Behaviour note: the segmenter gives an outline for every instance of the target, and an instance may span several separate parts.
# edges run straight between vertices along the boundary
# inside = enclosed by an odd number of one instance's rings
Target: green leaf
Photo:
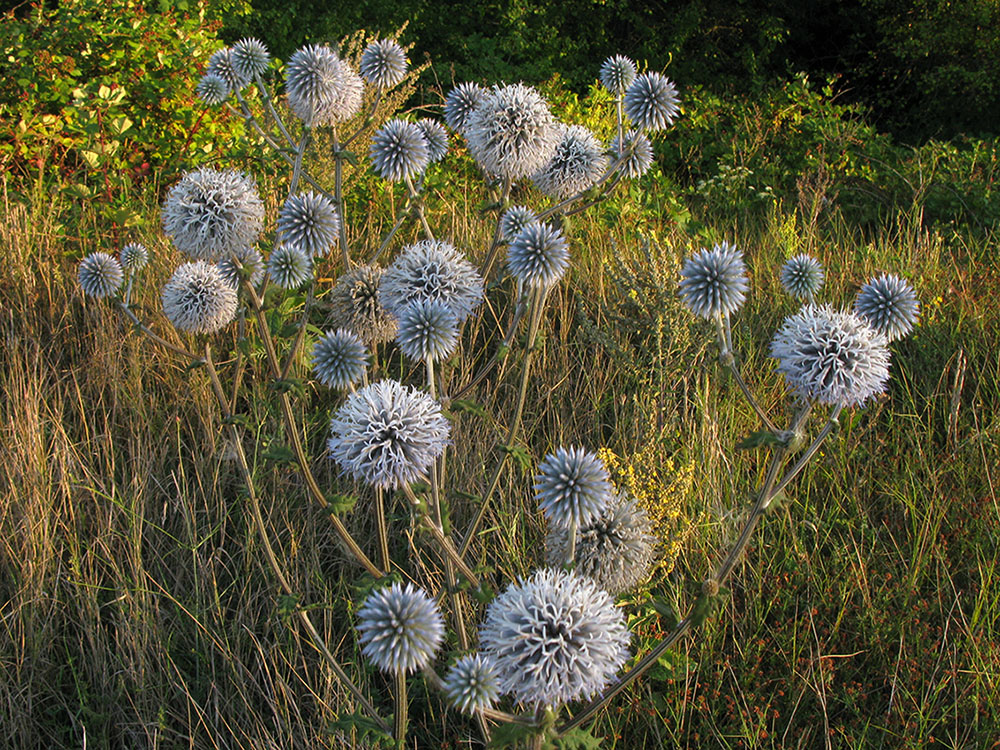
[[[752,433],[738,442],[735,446],[737,450],[749,450],[761,447],[765,447],[777,445],[781,445],[783,440],[769,430],[763,430]]]
[[[377,722],[367,715],[359,712],[341,714],[328,725],[327,733],[331,735],[342,735],[349,734],[352,730],[356,731],[359,739],[370,738],[392,742],[392,736],[384,731]]]
[[[249,420],[247,414],[233,414],[222,419],[222,423],[226,425],[236,425],[245,427],[249,425]]]
[[[666,630],[672,630],[676,627],[680,620],[678,612],[673,604],[662,599],[654,598],[650,602],[652,607],[660,617],[662,627]]]
[[[357,496],[330,492],[325,494],[328,505],[328,510],[334,514],[340,514],[351,510],[356,504],[358,500]]]
[[[555,750],[598,750],[601,745],[601,738],[594,737],[587,728],[575,728],[558,737],[554,737],[548,745]]]
[[[460,412],[469,413],[485,419],[488,415],[484,408],[474,401],[461,399],[450,402],[450,410],[454,412]]]
[[[288,393],[290,392],[299,397],[305,396],[306,389],[304,381],[298,378],[286,378],[284,379],[277,379],[271,382],[271,387],[275,392],[282,393]]]
[[[522,445],[507,446],[505,445],[500,449],[509,454],[523,472],[527,472],[531,470],[532,462],[532,457],[529,451]]]
[[[296,464],[297,460],[295,454],[291,448],[286,445],[277,443],[273,443],[265,450],[261,457],[266,460],[278,463]]]
[[[526,745],[538,732],[537,728],[514,722],[505,724],[501,724],[493,729],[491,741],[487,747],[492,749],[499,748],[514,748],[523,743]]]
[[[81,150],[80,153],[85,162],[93,169],[97,169],[101,160],[100,154],[90,150]]]

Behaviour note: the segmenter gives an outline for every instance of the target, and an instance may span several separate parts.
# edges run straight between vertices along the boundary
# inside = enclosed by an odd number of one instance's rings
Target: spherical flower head
[[[551,157],[542,168],[532,175],[532,181],[544,194],[557,199],[563,199],[588,189],[595,184],[607,168],[608,160],[603,148],[593,133],[578,124],[561,127],[561,137]]]
[[[231,63],[236,73],[249,82],[253,78],[262,76],[268,69],[270,62],[270,54],[263,42],[256,38],[245,38],[234,44],[230,57]]]
[[[679,101],[676,87],[668,78],[657,72],[648,72],[637,77],[630,85],[625,93],[623,103],[625,112],[637,129],[657,131],[669,127],[679,115]]]
[[[503,239],[509,243],[513,241],[528,224],[537,221],[537,217],[533,211],[525,206],[515,205],[506,210],[500,220],[500,231]]]
[[[561,448],[546,457],[540,465],[534,487],[539,505],[549,522],[556,528],[582,527],[592,522],[603,512],[614,495],[608,472],[603,463],[595,454],[579,447]]]
[[[322,194],[310,191],[289,197],[281,209],[278,220],[278,229],[283,243],[297,248],[311,256],[323,256],[336,244],[340,225],[340,217],[333,203]]]
[[[104,252],[96,252],[88,255],[80,262],[78,269],[78,280],[83,291],[89,296],[100,298],[112,296],[122,285],[124,278],[122,266],[116,258]]]
[[[490,603],[480,634],[481,651],[494,663],[500,692],[513,695],[518,702],[539,707],[556,707],[567,702],[591,697],[605,688],[627,660],[630,635],[621,612],[614,607],[612,599],[590,579],[571,572],[544,568],[527,580],[512,585]]]
[[[426,394],[392,380],[383,380],[360,389],[348,398],[331,420],[331,437],[327,443],[332,456],[342,470],[378,488],[396,489],[421,477],[446,448],[450,433],[450,425],[443,415],[439,403]]]
[[[238,290],[242,278],[245,274],[251,285],[256,287],[262,280],[264,276],[265,264],[259,251],[255,248],[248,247],[235,252],[218,262],[217,266],[224,280],[233,288]]]
[[[362,77],[371,84],[382,89],[387,89],[399,83],[405,76],[407,69],[406,53],[396,41],[389,39],[375,40],[365,48],[362,54],[360,62],[360,72]]]
[[[359,265],[339,278],[331,293],[331,323],[335,326],[349,329],[355,333],[370,346],[392,340],[395,336],[397,328],[396,318],[383,307],[378,298],[378,289],[383,273],[382,269],[373,265]]]
[[[873,327],[886,336],[889,342],[905,337],[913,328],[918,318],[919,304],[915,291],[907,281],[891,274],[885,274],[880,277],[872,279],[861,288],[855,303],[855,312],[862,317]]]
[[[143,268],[148,264],[149,256],[147,248],[143,245],[138,243],[129,243],[124,246],[120,252],[120,261],[122,268],[131,273],[135,273]]]
[[[624,156],[625,158],[620,168],[628,178],[637,178],[646,173],[652,164],[654,154],[652,144],[647,136],[640,131],[630,130],[623,134],[621,141],[616,137],[612,140],[611,149],[612,153],[615,157]]]
[[[526,225],[508,247],[507,265],[510,271],[519,281],[531,288],[549,288],[557,283],[565,273],[569,265],[569,255],[568,244],[561,231],[547,223],[535,221]]]
[[[456,348],[458,341],[458,326],[455,316],[445,303],[438,300],[418,299],[406,306],[399,317],[397,335],[396,339],[403,354],[411,359],[422,361],[426,360],[439,361],[446,359]]]
[[[785,375],[786,381],[795,393],[804,399],[842,406],[863,405],[869,398],[884,391],[889,377],[889,351],[886,337],[874,329],[860,316],[846,311],[836,311],[828,305],[820,306],[809,304],[785,320],[771,342],[771,356],[778,360],[778,370]]]
[[[309,45],[293,53],[286,67],[286,92],[290,108],[309,128],[346,121],[360,110],[363,88],[363,82],[357,74],[327,46]]]
[[[195,259],[215,261],[256,243],[263,229],[264,207],[253,180],[237,171],[203,168],[186,174],[169,190],[162,209],[162,220],[165,233],[169,236],[178,250]]]
[[[267,270],[272,281],[277,285],[285,289],[297,289],[306,283],[312,276],[312,258],[302,250],[296,247],[288,245],[279,245],[272,252],[268,262]]]
[[[798,299],[811,300],[819,291],[822,287],[824,282],[824,271],[818,260],[806,254],[800,254],[788,260],[782,267],[780,274],[780,281],[784,289],[792,296]]]
[[[444,635],[443,619],[434,601],[422,590],[409,583],[404,586],[398,582],[370,593],[358,613],[358,629],[363,654],[382,670],[390,674],[411,673],[429,664],[440,646]]]
[[[599,588],[615,595],[631,589],[647,577],[654,563],[657,544],[650,518],[634,499],[620,493],[612,496],[604,510],[589,522],[577,528],[574,558],[576,572],[594,580]],[[558,567],[566,563],[570,545],[570,530],[553,526],[546,536],[546,559],[549,566]]]
[[[498,688],[496,672],[491,660],[482,654],[469,654],[460,658],[449,670],[443,681],[444,692],[451,705],[464,713],[471,715],[480,710],[493,707],[498,698]]]
[[[483,300],[484,282],[477,270],[450,244],[443,241],[425,240],[406,247],[384,273],[379,288],[379,299],[384,308],[398,318],[402,316],[404,309],[413,302],[420,300],[432,300],[442,302],[450,308],[458,324],[464,322]]]
[[[220,76],[212,73],[208,73],[201,78],[195,90],[200,99],[210,106],[215,106],[223,103],[228,97],[230,92],[230,88],[226,81]]]
[[[431,163],[441,160],[447,154],[449,145],[448,134],[442,125],[436,121],[429,118],[422,118],[415,123],[421,130],[427,144],[429,159]]]
[[[555,152],[561,134],[545,100],[535,89],[521,84],[494,87],[468,117],[464,133],[470,152],[486,173],[506,179],[514,180],[529,176],[542,168]]]
[[[342,328],[327,333],[317,341],[313,348],[312,368],[317,379],[329,388],[343,389],[361,380],[367,364],[368,354],[366,347],[356,334],[348,330]]]
[[[446,98],[443,109],[446,125],[456,131],[464,134],[469,118],[476,107],[485,100],[487,93],[486,89],[476,83],[466,82],[458,85],[450,91]]]
[[[636,63],[623,55],[616,55],[606,59],[601,68],[599,76],[603,86],[614,96],[622,96],[637,77]]]
[[[206,74],[218,76],[223,79],[231,91],[239,91],[247,85],[250,78],[241,74],[234,64],[232,56],[232,49],[227,47],[219,50],[212,54],[206,69]]]
[[[425,170],[429,162],[429,153],[428,144],[421,128],[414,123],[399,119],[395,119],[388,122],[373,135],[370,148],[370,156],[375,170],[384,178],[391,181],[398,181],[418,175]]]
[[[237,311],[238,301],[236,291],[224,278],[216,266],[203,261],[197,261],[180,265],[162,289],[161,297],[164,313],[173,325],[180,330],[195,333],[209,334],[218,331],[232,321]]]
[[[711,320],[720,315],[728,315],[736,311],[743,304],[748,284],[742,253],[725,241],[710,250],[704,249],[684,262],[681,274],[680,293],[685,304],[693,313]]]

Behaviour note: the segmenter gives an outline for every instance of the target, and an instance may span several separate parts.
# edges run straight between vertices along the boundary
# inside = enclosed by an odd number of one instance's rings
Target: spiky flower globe
[[[526,206],[515,205],[505,211],[500,220],[500,230],[502,238],[508,243],[512,242],[528,224],[538,220],[534,212]]]
[[[362,54],[360,62],[360,72],[362,77],[371,84],[382,89],[387,89],[399,83],[405,76],[407,69],[406,53],[396,41],[389,39],[375,40],[368,45]]]
[[[310,191],[288,197],[281,210],[278,219],[278,230],[284,244],[294,246],[310,256],[324,256],[337,241],[340,219],[334,204],[322,194]]]
[[[498,690],[497,677],[491,660],[481,653],[464,655],[450,668],[443,681],[444,692],[450,704],[461,712],[471,715],[480,710],[493,707],[498,698]]]
[[[654,535],[652,523],[647,513],[638,504],[635,499],[621,493],[612,496],[604,510],[589,522],[577,528],[574,552],[575,571],[594,580],[601,589],[615,595],[629,590],[647,577],[653,565],[658,541]],[[546,537],[546,559],[549,566],[558,567],[566,563],[570,547],[570,529],[552,526]]]
[[[392,340],[395,336],[397,328],[396,319],[383,307],[378,298],[378,289],[383,273],[382,269],[373,265],[359,265],[339,278],[330,295],[331,307],[330,321],[336,327],[346,328],[356,333],[364,342],[370,346]]]
[[[601,460],[593,453],[579,447],[558,449],[543,460],[536,475],[534,488],[539,506],[550,523],[558,528],[582,527],[592,522],[602,514],[614,495],[608,471]]]
[[[360,389],[346,400],[331,420],[331,435],[328,444],[332,457],[343,471],[377,488],[396,489],[420,478],[442,453],[449,441],[450,425],[443,415],[439,404],[427,394],[392,380],[383,380]]]
[[[521,84],[494,87],[468,117],[464,133],[470,152],[485,172],[507,180],[514,180],[529,176],[543,167],[553,157],[561,134],[545,100],[535,89]]]
[[[236,290],[240,287],[241,278],[245,275],[251,285],[256,287],[262,280],[264,276],[265,264],[259,251],[253,247],[241,249],[218,262],[217,266],[225,281]]]
[[[329,388],[344,389],[360,380],[367,364],[368,355],[367,350],[360,338],[352,332],[342,328],[335,331],[329,331],[315,343],[313,348],[312,367],[317,379]]]
[[[187,173],[168,192],[162,208],[162,221],[164,230],[178,250],[194,259],[215,261],[255,244],[263,229],[264,207],[253,180],[242,173],[232,170],[216,170],[208,167]]]
[[[120,252],[119,258],[122,267],[127,271],[131,273],[135,273],[143,268],[148,264],[149,256],[147,248],[143,245],[138,243],[129,243],[124,246]]]
[[[676,87],[669,79],[657,72],[648,72],[637,77],[630,85],[625,93],[623,103],[625,112],[637,129],[657,131],[669,127],[679,115],[680,111]]]
[[[649,139],[644,133],[634,130],[629,130],[623,134],[621,141],[616,137],[612,140],[611,147],[612,155],[616,157],[624,156],[624,160],[620,168],[628,178],[637,178],[646,173],[652,164],[654,154],[652,144]]]
[[[297,289],[306,283],[312,276],[312,258],[302,250],[296,247],[288,245],[279,245],[272,252],[268,262],[267,270],[272,281],[277,285],[285,289]]]
[[[359,623],[357,627],[363,654],[382,670],[390,674],[411,673],[429,664],[440,647],[444,634],[444,623],[436,604],[424,591],[409,583],[404,586],[398,582],[371,593],[357,613]]]
[[[784,289],[793,297],[804,300],[812,300],[822,287],[824,282],[824,271],[818,260],[806,254],[800,254],[788,260],[782,267],[780,275],[780,281]]]
[[[215,75],[223,79],[231,91],[239,91],[246,86],[250,78],[241,74],[234,64],[232,56],[232,49],[227,47],[214,52],[209,60],[206,70],[206,75]]]
[[[450,308],[442,300],[418,299],[406,306],[400,314],[396,339],[403,354],[413,360],[422,361],[426,360],[439,361],[446,359],[456,348],[458,341],[458,327],[456,319]]]
[[[78,267],[78,280],[82,289],[86,295],[101,298],[112,296],[122,285],[124,278],[122,266],[116,258],[104,252],[94,252],[83,258]]]
[[[379,297],[381,304],[399,319],[408,305],[417,300],[432,300],[442,302],[450,308],[459,324],[465,321],[483,300],[484,282],[477,270],[450,244],[443,241],[425,240],[406,247],[384,273],[380,282]]]
[[[431,163],[441,160],[447,154],[449,145],[448,134],[442,125],[436,121],[429,118],[422,118],[415,123],[421,130],[427,143],[429,159]]]
[[[486,89],[476,83],[466,82],[458,85],[450,91],[446,98],[443,109],[446,124],[455,131],[464,134],[469,118],[476,107],[485,100],[487,93]]]
[[[394,119],[382,126],[373,136],[370,148],[370,156],[375,170],[384,178],[391,181],[399,181],[418,175],[425,170],[429,162],[429,153],[428,144],[421,128],[414,123],[399,119]]]
[[[238,302],[236,291],[224,278],[217,267],[204,261],[196,261],[180,265],[161,290],[161,301],[165,315],[175,327],[183,331],[206,334],[217,332],[234,319],[237,310]]]
[[[261,76],[267,71],[270,63],[270,54],[263,42],[256,38],[243,38],[233,46],[230,57],[231,64],[238,75],[248,81]]]
[[[286,92],[290,109],[309,127],[316,127],[343,122],[360,111],[364,83],[359,75],[329,47],[320,45],[309,45],[293,53],[286,67]]]
[[[593,133],[578,124],[561,127],[561,137],[552,156],[541,169],[532,175],[532,181],[544,194],[557,199],[563,199],[592,187],[602,176],[608,165],[608,161],[603,148]]]
[[[511,585],[490,604],[480,632],[480,648],[494,663],[500,693],[513,695],[518,702],[537,707],[556,707],[573,700],[588,698],[606,688],[627,659],[630,636],[621,611],[615,608],[612,599],[590,579],[572,572],[554,569],[542,569],[526,580]]]
[[[891,274],[884,274],[880,277],[873,278],[861,288],[855,302],[855,312],[862,317],[871,325],[887,337],[890,342],[906,336],[913,328],[917,320],[919,311],[919,303],[913,287],[905,280]]]
[[[220,76],[212,73],[208,73],[201,78],[195,90],[200,99],[210,106],[215,106],[223,103],[228,97],[230,92],[230,88],[226,81]]]
[[[890,356],[886,336],[871,327],[862,317],[851,312],[834,310],[830,305],[808,305],[785,320],[771,342],[771,356],[778,360],[778,370],[783,373],[789,386],[801,398],[827,404],[844,406],[863,405],[869,398],[884,391],[888,380]]]
[[[686,306],[697,315],[709,319],[732,314],[743,304],[748,284],[746,269],[741,251],[723,241],[711,250],[704,249],[684,262],[681,273],[680,294]]]
[[[562,278],[569,266],[569,255],[568,244],[561,231],[547,223],[535,221],[526,225],[508,246],[507,263],[509,269],[516,279],[530,288],[550,288]]]
[[[602,84],[614,97],[623,95],[636,78],[637,74],[636,64],[630,59],[620,54],[606,59],[601,68],[599,76]]]

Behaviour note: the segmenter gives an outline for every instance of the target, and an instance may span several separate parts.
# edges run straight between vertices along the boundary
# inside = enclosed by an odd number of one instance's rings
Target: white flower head
[[[313,269],[311,256],[299,248],[291,245],[280,245],[273,249],[268,261],[267,270],[272,281],[277,285],[285,289],[296,289],[304,285],[312,276]]]
[[[225,281],[235,289],[239,288],[242,275],[246,274],[252,286],[256,286],[263,280],[265,265],[262,257],[258,249],[250,247],[240,250],[218,261],[217,266]]]
[[[444,633],[443,619],[434,601],[422,590],[409,583],[405,587],[399,582],[370,593],[358,613],[358,630],[363,653],[386,673],[411,673],[429,664],[440,647]]]
[[[270,54],[263,42],[256,38],[245,38],[234,44],[230,57],[231,64],[237,74],[248,81],[252,80],[256,76],[262,76],[268,69],[270,62]]]
[[[734,313],[743,304],[748,284],[745,265],[741,251],[725,242],[714,246],[712,250],[704,249],[684,262],[681,273],[680,294],[686,306],[697,315],[709,319]]]
[[[368,352],[360,338],[354,333],[345,329],[326,332],[315,344],[312,353],[312,361],[313,371],[319,381],[330,388],[343,389],[361,380],[368,362]]]
[[[429,164],[430,154],[427,140],[422,129],[414,123],[400,119],[393,119],[381,127],[373,136],[370,148],[370,156],[375,170],[384,178],[391,181],[399,181],[416,176],[423,172]]]
[[[908,282],[893,274],[885,274],[872,279],[862,287],[856,299],[855,312],[884,335],[891,342],[904,337],[914,328],[919,312],[919,303],[914,289]]]
[[[444,693],[453,707],[466,714],[472,714],[479,710],[492,707],[498,699],[497,677],[491,659],[479,653],[462,656],[450,669],[443,680]]]
[[[360,111],[363,91],[363,82],[359,75],[328,46],[310,45],[297,50],[289,59],[286,69],[286,92],[290,108],[309,128],[339,123],[349,119]]]
[[[382,89],[387,89],[399,83],[405,76],[407,69],[406,53],[396,41],[389,39],[375,40],[365,48],[360,61],[360,72],[362,77],[371,84]]]
[[[563,199],[590,188],[600,179],[608,165],[608,160],[603,148],[592,132],[579,125],[561,126],[561,137],[551,157],[531,178],[535,185],[545,194],[556,199]]]
[[[647,136],[640,131],[630,130],[624,133],[621,141],[616,137],[612,140],[611,149],[613,156],[618,157],[625,156],[623,163],[620,168],[628,178],[638,178],[647,172],[652,164],[654,154],[652,144]]]
[[[533,221],[524,226],[508,247],[507,260],[508,268],[515,278],[530,288],[535,287],[548,288],[553,286],[562,278],[569,266],[569,254],[568,243],[560,230],[545,222]]]
[[[435,120],[428,118],[422,118],[415,123],[421,130],[427,143],[429,159],[431,163],[441,160],[447,154],[449,146],[449,141],[447,132],[443,126]]]
[[[593,453],[579,447],[558,448],[555,453],[548,455],[539,466],[539,472],[535,479],[536,498],[542,511],[552,525],[564,528],[589,524],[603,512],[614,495],[608,471],[601,460]]]
[[[612,94],[616,96],[622,96],[635,79],[637,75],[637,70],[635,62],[625,56],[617,55],[606,59],[600,70],[600,79],[603,86]]]
[[[455,316],[449,307],[442,301],[430,299],[418,299],[406,306],[399,317],[397,335],[396,339],[403,354],[409,358],[418,361],[441,361],[449,357],[458,345],[458,326]]]
[[[78,269],[78,280],[85,294],[99,298],[103,298],[111,296],[121,287],[124,277],[122,266],[116,258],[104,252],[96,252],[88,255],[80,262]]]
[[[283,243],[297,248],[311,256],[325,256],[337,242],[340,225],[340,217],[333,203],[322,194],[310,191],[288,197],[280,212],[278,222],[278,229]]]
[[[819,292],[824,282],[824,271],[818,260],[806,254],[800,254],[788,260],[782,267],[780,274],[780,281],[784,289],[792,296],[798,299],[810,300]]]
[[[238,298],[235,290],[224,278],[217,267],[204,261],[196,261],[180,265],[162,289],[161,297],[164,313],[174,326],[183,331],[207,334],[218,331],[234,319],[238,305]]]
[[[466,82],[458,85],[450,91],[446,98],[443,109],[446,124],[455,131],[464,134],[469,118],[476,107],[486,99],[487,90],[475,83]]]
[[[217,76],[224,80],[230,91],[238,91],[245,87],[249,81],[249,77],[241,74],[234,64],[232,56],[232,49],[227,47],[219,50],[212,54],[206,69],[206,74]]]
[[[331,305],[331,321],[335,326],[351,330],[370,346],[392,340],[396,334],[397,326],[396,319],[383,307],[378,298],[378,289],[383,273],[383,269],[373,265],[359,265],[339,278],[330,295]]]
[[[624,106],[625,112],[637,129],[655,131],[664,129],[671,125],[680,113],[679,101],[676,87],[668,78],[657,72],[648,72],[637,77],[630,85],[624,95]]]
[[[477,270],[449,243],[443,241],[425,240],[406,247],[383,274],[379,289],[379,299],[384,308],[398,318],[402,316],[404,309],[411,303],[418,300],[432,300],[442,302],[450,308],[460,325],[483,301],[484,282]]]

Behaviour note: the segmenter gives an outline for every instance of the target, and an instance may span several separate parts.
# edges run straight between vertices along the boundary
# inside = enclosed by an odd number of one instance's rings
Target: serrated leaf
[[[492,749],[507,748],[514,748],[523,743],[527,744],[536,734],[538,730],[533,727],[515,722],[505,724],[501,724],[493,728],[491,740],[487,747]]]
[[[532,458],[530,453],[524,446],[520,445],[508,446],[505,445],[500,448],[509,455],[518,465],[520,469],[524,472],[530,471],[532,463]]]
[[[488,415],[484,408],[479,404],[471,400],[459,399],[451,402],[449,406],[450,410],[454,412],[462,412],[469,413],[485,419]]]
[[[782,444],[782,439],[769,430],[763,430],[752,433],[740,441],[735,446],[737,450],[749,450],[757,448]]]
[[[298,463],[295,454],[291,448],[286,445],[275,443],[269,446],[261,456],[266,460],[278,463]]]
[[[679,616],[676,609],[672,603],[657,598],[653,598],[650,603],[652,607],[660,617],[660,626],[666,630],[673,630],[680,620]]]
[[[602,740],[592,735],[588,729],[582,728],[575,728],[560,736],[554,737],[548,745],[555,750],[599,750]]]
[[[327,731],[329,735],[342,734],[348,734],[354,729],[360,739],[370,738],[381,740],[392,741],[392,735],[385,732],[374,719],[360,712],[340,714],[336,719],[329,724]]]
[[[193,371],[201,367],[205,366],[205,361],[201,359],[192,360],[185,368],[185,374]],[[139,327],[137,323],[137,328]]]
[[[306,391],[305,383],[302,379],[296,378],[286,378],[284,379],[276,379],[271,382],[271,387],[275,392],[282,393],[292,393],[300,397],[304,395]]]
[[[222,419],[222,424],[231,425],[246,426],[250,423],[247,414],[233,414]]]
[[[358,499],[357,496],[330,492],[326,494],[325,498],[328,504],[328,510],[334,514],[340,514],[351,510],[356,504]]]

